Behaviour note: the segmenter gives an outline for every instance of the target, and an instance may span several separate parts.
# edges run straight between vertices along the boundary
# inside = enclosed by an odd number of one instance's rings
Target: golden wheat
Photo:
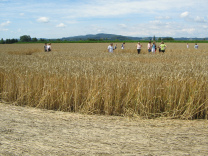
[[[195,50],[191,44],[189,49],[186,48],[186,44],[179,44],[168,43],[165,54],[148,54],[146,47],[147,45],[143,43],[142,51],[140,55],[137,54],[135,43],[127,43],[125,49],[116,49],[113,54],[107,52],[107,48],[108,44],[103,43],[85,44],[75,44],[52,44],[52,52],[43,52],[43,44],[5,45],[0,45],[0,97],[3,101],[14,102],[18,105],[24,105],[41,108],[91,114],[100,114],[130,116],[136,115],[149,118],[163,117],[189,119],[208,118],[208,72],[207,74],[208,65],[207,61],[208,55],[208,49],[205,44],[199,44],[199,49]]]

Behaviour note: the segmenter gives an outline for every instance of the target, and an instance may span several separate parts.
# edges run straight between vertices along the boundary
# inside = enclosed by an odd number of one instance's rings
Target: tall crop
[[[39,44],[17,45],[0,45],[0,97],[3,101],[12,102],[18,105],[24,105],[41,108],[72,112],[77,112],[89,114],[119,115],[124,116],[139,116],[148,118],[163,117],[186,119],[208,119],[208,65],[207,61],[208,55],[208,50],[205,44],[199,45],[200,49],[194,50],[193,48],[187,49],[185,44],[167,44],[168,47],[165,54],[147,54],[146,45],[143,45],[142,54],[138,55],[135,44],[126,44],[125,50],[117,49],[112,55],[106,51],[108,44],[102,43],[98,44],[52,44],[52,52],[43,52],[43,45]]]

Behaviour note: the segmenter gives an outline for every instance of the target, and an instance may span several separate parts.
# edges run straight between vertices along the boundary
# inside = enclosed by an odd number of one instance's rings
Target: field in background
[[[195,119],[199,118],[204,119],[208,119],[208,48],[207,44],[199,43],[199,49],[195,51],[193,42],[189,44],[189,49],[186,48],[186,43],[167,43],[168,48],[164,54],[148,54],[146,49],[147,45],[142,42],[143,48],[141,54],[137,54],[135,43],[127,43],[124,50],[120,49],[120,43],[118,43],[118,49],[112,54],[107,52],[107,43],[75,43],[71,44],[67,43],[63,44],[52,44],[52,52],[47,53],[43,51],[43,44],[24,44],[0,45],[0,97],[2,101],[13,102],[19,105],[24,105],[41,108],[89,114],[96,114],[130,116],[136,115],[148,118],[163,117],[186,119]]]

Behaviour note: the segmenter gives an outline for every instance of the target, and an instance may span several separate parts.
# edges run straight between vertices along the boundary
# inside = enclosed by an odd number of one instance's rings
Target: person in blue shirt
[[[198,48],[197,42],[194,47],[195,49],[199,49]]]
[[[122,42],[121,49],[124,49],[125,41],[123,44]]]
[[[153,41],[152,48],[152,53],[155,53],[156,47],[155,41],[154,43]]]

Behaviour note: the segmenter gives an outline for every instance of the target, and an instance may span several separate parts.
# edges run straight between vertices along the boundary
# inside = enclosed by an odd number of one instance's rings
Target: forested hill
[[[130,40],[139,40],[143,39],[140,37],[133,37],[118,35],[111,34],[107,34],[99,33],[101,34],[91,35],[93,34],[85,35],[70,37],[65,37],[60,40],[74,41],[87,40],[117,40],[121,41]]]
[[[110,40],[114,41],[116,40],[121,41],[125,41],[129,40],[136,41],[147,40],[145,41],[152,40],[174,40],[178,41],[176,40],[185,41],[204,40],[208,40],[207,36],[206,38],[187,38],[183,37],[179,38],[167,37],[154,37],[156,36],[150,37],[136,37],[126,36],[111,34],[107,34],[101,33],[99,34],[94,34],[96,35],[92,34],[84,35],[69,37],[64,37],[59,40],[66,41],[72,41],[89,40],[93,40],[91,41],[96,40],[94,41],[99,40]]]

